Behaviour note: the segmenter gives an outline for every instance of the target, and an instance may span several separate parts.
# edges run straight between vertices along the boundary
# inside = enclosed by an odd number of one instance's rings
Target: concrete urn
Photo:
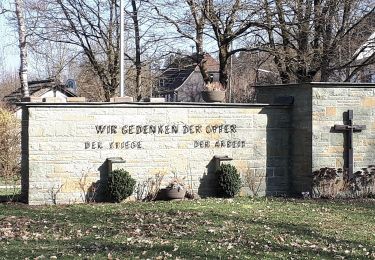
[[[165,188],[160,190],[158,195],[157,198],[157,199],[162,200],[180,200],[184,199],[186,193],[186,189],[182,188]]]
[[[220,90],[206,90],[208,91],[203,91],[201,92],[202,98],[205,102],[211,102],[209,103],[216,102],[223,102],[225,98],[225,93],[227,92]]]

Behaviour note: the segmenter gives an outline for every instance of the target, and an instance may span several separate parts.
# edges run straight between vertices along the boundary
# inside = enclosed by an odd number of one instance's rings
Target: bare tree
[[[233,42],[238,39],[253,34],[258,34],[256,33],[266,26],[262,23],[258,22],[259,18],[259,14],[261,10],[257,4],[257,1],[236,0],[234,1],[223,1],[205,0],[204,13],[212,29],[219,53],[220,74],[218,79],[225,89],[228,84],[228,63],[231,56],[241,51],[256,51],[260,49],[256,47],[247,48],[239,46],[231,49],[231,44],[233,48]]]
[[[34,21],[37,25],[33,35],[33,40],[38,43],[52,41],[61,44],[70,45],[72,50],[77,54],[82,53],[87,59],[90,65],[99,78],[107,100],[115,94],[118,88],[119,82],[119,16],[120,12],[119,7],[115,0],[110,0],[106,1],[102,0],[89,1],[67,0],[58,0],[54,1],[38,1],[37,5],[33,5],[33,11],[37,13],[34,17]]]
[[[82,59],[83,54],[82,56],[81,52],[76,50],[69,45],[51,41],[40,41],[34,38],[34,42],[32,41],[29,42],[29,58],[30,56],[29,64],[30,70],[32,70],[34,75],[39,78],[52,78],[59,82],[63,82],[68,79],[73,77],[75,73],[76,67],[78,67],[77,60]]]
[[[102,85],[106,100],[108,100],[118,92],[119,80],[119,41],[120,9],[116,0],[96,0],[92,1],[60,0],[53,1],[49,0],[40,2],[32,7],[37,13],[35,21],[38,25],[33,37],[35,50],[42,54],[44,50],[39,48],[41,42],[53,42],[70,46],[68,56],[73,57],[72,62],[89,64],[97,75]],[[126,34],[125,39],[125,59],[127,70],[135,69],[136,73],[130,73],[132,78],[126,79],[127,95],[134,95],[137,100],[141,99],[144,94],[142,80],[145,78],[142,71],[150,65],[159,53],[157,51],[163,41],[157,22],[150,11],[147,1],[141,0],[128,0],[125,5],[126,18],[125,23]],[[59,64],[61,66],[70,66],[66,64]],[[74,61],[74,57],[81,62]]]
[[[136,88],[135,90],[136,94],[136,98],[138,101],[142,99],[141,90],[141,75],[142,71],[141,52],[141,42],[140,29],[138,12],[138,8],[137,4],[135,0],[131,0],[131,11],[130,15],[133,22],[134,31],[135,47],[135,56],[134,63],[136,71],[135,82]]]
[[[173,27],[180,37],[178,39],[187,39],[195,45],[196,55],[192,57],[196,60],[194,60],[198,65],[205,84],[209,84],[210,79],[206,62],[204,58],[205,52],[205,46],[204,37],[207,33],[207,21],[204,13],[204,9],[207,9],[207,2],[199,0],[185,0],[183,1],[173,0],[171,1],[163,1],[163,3],[155,4],[154,7],[158,14],[165,22]],[[172,15],[169,12],[177,8],[181,11]]]
[[[2,0],[0,3],[0,15],[5,14],[8,10],[5,9]]]
[[[280,83],[279,80],[278,74],[273,71],[277,71],[274,64],[272,55],[266,52],[257,51],[259,52],[241,52],[237,55],[233,56],[231,77],[231,85],[232,101],[241,103],[252,102],[254,101],[254,85],[275,84]]]
[[[263,39],[267,50],[274,56],[274,60],[283,83],[295,82],[328,81],[335,71],[354,66],[358,68],[374,62],[374,56],[370,57],[361,63],[356,62],[358,56],[363,50],[355,52],[357,48],[348,49],[349,45],[359,46],[369,35],[365,36],[364,30],[370,31],[368,22],[374,15],[374,5],[366,0],[328,0],[324,1],[318,0],[298,0],[294,1],[288,0],[278,0],[272,1],[264,0],[263,5],[265,14],[264,22],[267,26],[267,36]],[[339,49],[345,49],[346,55],[340,55]]]
[[[28,68],[27,55],[26,26],[24,15],[24,4],[23,0],[15,0],[15,11],[17,19],[18,29],[19,46],[20,54],[20,66],[19,73],[22,92],[22,96],[25,97],[29,97],[28,80]]]
[[[258,13],[260,10],[255,1],[247,0],[224,1],[202,0],[186,0],[184,1],[161,1],[165,4],[155,8],[160,16],[166,21],[174,27],[181,36],[194,42],[197,52],[197,60],[201,73],[206,84],[210,81],[203,57],[207,39],[213,39],[217,47],[219,59],[219,80],[223,88],[227,88],[229,75],[228,70],[230,58],[233,55],[241,51],[254,51],[260,48],[252,46],[249,48],[240,46],[236,46],[231,49],[234,41],[251,34],[255,34],[266,26],[256,21],[260,19]],[[172,7],[178,7],[181,11],[176,15],[165,14]]]
[[[190,0],[186,0],[187,5],[188,4],[192,18],[193,18],[193,23],[195,30],[195,36],[193,39],[195,43],[197,57],[196,55],[196,61],[198,64],[204,83],[207,84],[210,82],[210,78],[208,74],[208,69],[206,65],[206,61],[204,58],[204,43],[203,43],[206,24],[206,18],[204,14],[203,9],[199,5],[199,1]],[[206,8],[207,3],[203,2],[203,7]]]
[[[129,0],[125,6],[126,17],[126,37],[128,41],[126,52],[125,54],[127,63],[126,79],[126,83],[128,91],[127,94],[134,96],[136,100],[140,101],[143,97],[151,96],[154,79],[154,75],[150,69],[156,61],[157,62],[165,56],[169,51],[165,49],[169,41],[168,33],[165,29],[165,24],[157,16],[152,2],[145,0]]]
[[[88,101],[95,102],[93,101],[100,102],[106,101],[104,90],[101,83],[100,79],[90,64],[86,59],[82,58],[81,62],[78,65],[75,71],[74,71],[78,86],[78,96],[86,97]]]
[[[152,63],[154,57],[160,41],[161,41],[162,36],[156,34],[157,23],[154,19],[152,12],[150,14],[150,7],[146,0],[131,0],[129,4],[130,8],[124,8],[130,19],[128,31],[134,35],[130,37],[130,46],[126,54],[127,59],[131,61],[131,65],[128,69],[127,73],[128,79],[134,79],[134,83],[130,82],[129,86],[134,85],[134,94],[137,101],[141,100],[145,93],[145,88],[151,88],[146,86],[144,81],[148,64]]]
[[[19,75],[20,74],[15,71],[11,72],[3,72],[0,79],[0,103],[6,95],[8,95],[19,88],[20,84],[20,80]]]

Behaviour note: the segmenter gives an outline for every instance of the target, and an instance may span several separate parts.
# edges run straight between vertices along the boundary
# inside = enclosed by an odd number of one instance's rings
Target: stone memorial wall
[[[104,181],[110,169],[124,168],[137,180],[138,186],[163,174],[163,188],[173,176],[184,179],[193,191],[204,197],[216,195],[216,171],[220,163],[216,158],[222,158],[239,169],[243,183],[242,194],[252,194],[256,186],[258,195],[299,195],[312,190],[312,172],[324,167],[337,168],[347,168],[350,162],[348,155],[352,154],[354,172],[375,164],[375,84],[335,84],[313,83],[300,85],[258,86],[256,92],[256,104],[155,103],[23,103],[22,158],[22,190],[29,204],[73,203],[87,201],[88,195]]]
[[[318,169],[325,167],[344,168],[345,149],[347,145],[347,135],[340,131],[333,130],[334,125],[344,125],[348,124],[348,110],[353,110],[353,125],[361,126],[365,126],[365,129],[360,131],[354,131],[353,136],[353,152],[354,172],[375,164],[375,90],[374,86],[368,85],[353,87],[343,86],[320,87],[315,87],[312,92],[313,102],[312,112],[313,132],[312,144],[313,156],[313,169]]]
[[[353,125],[366,126],[365,130],[353,132],[353,162],[354,172],[375,164],[375,84],[329,83],[311,83],[309,84],[299,84],[272,86],[258,86],[256,93],[256,102],[274,104],[281,97],[294,97],[294,104],[291,110],[290,164],[291,194],[298,194],[311,190],[312,178],[312,172],[324,167],[335,168],[346,168],[348,138],[346,132],[333,130],[335,125],[346,125],[348,120],[348,110],[353,110]]]
[[[105,179],[108,172],[108,158],[120,157],[125,161],[116,164],[116,168],[125,168],[136,180],[139,185],[159,175],[164,175],[164,186],[173,175],[185,179],[186,183],[201,196],[214,196],[216,191],[215,180],[216,161],[215,156],[223,156],[234,159],[228,162],[237,167],[241,174],[251,174],[260,188],[259,194],[283,194],[287,193],[289,112],[287,106],[245,105],[208,105],[186,104],[112,104],[108,103],[60,104],[26,103],[23,108],[23,193],[27,195],[28,204],[74,203],[85,201],[93,187]],[[244,187],[243,192],[252,192]]]

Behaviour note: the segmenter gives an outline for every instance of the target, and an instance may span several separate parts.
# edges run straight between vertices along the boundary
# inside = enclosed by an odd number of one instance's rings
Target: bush
[[[345,168],[344,170],[340,168],[339,169],[326,167],[319,170],[313,172],[313,177],[312,196],[315,198],[361,198],[370,198],[374,197],[375,193],[375,165],[370,165],[361,170],[354,173],[353,176],[349,176],[348,172]]]
[[[18,180],[20,176],[20,169],[21,147],[20,122],[14,115],[11,111],[5,108],[0,106],[0,181],[2,180],[9,184],[11,182]]]
[[[120,202],[131,195],[133,192],[136,182],[130,175],[128,172],[122,169],[118,169],[120,170],[115,170],[109,173],[106,187],[106,191],[108,198],[109,201],[114,202]]]
[[[233,197],[238,193],[239,193],[241,186],[241,180],[240,176],[237,172],[237,171],[236,167],[228,164],[222,164],[217,172],[218,176],[219,194],[220,196],[227,197]]]

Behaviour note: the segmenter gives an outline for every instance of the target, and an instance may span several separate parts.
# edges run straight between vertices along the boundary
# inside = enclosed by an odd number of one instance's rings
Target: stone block
[[[143,100],[145,101],[144,102],[156,103],[160,103],[165,102],[165,98],[147,98]]]
[[[336,168],[343,168],[344,166],[344,158],[336,158]]]
[[[114,103],[129,102],[134,102],[134,101],[133,97],[127,96],[123,97],[116,97],[110,98],[110,102]]]
[[[330,146],[325,149],[325,153],[329,155],[336,154],[342,154],[344,152],[344,148],[341,144],[341,146]]]
[[[331,116],[336,116],[337,112],[336,114],[337,110],[336,107],[327,107],[326,110],[326,116],[333,117]]]
[[[23,102],[27,102],[38,103],[44,102],[43,101],[42,97],[39,97],[32,96],[28,97],[24,97],[20,100]]]
[[[339,145],[343,146],[344,144],[344,135],[340,133],[332,133],[332,135],[330,137],[330,145],[337,146],[341,146]]]
[[[75,103],[86,102],[86,97],[67,97],[66,100],[68,102]]]
[[[123,158],[119,157],[109,157],[111,158],[107,158],[107,162],[108,172],[115,171],[113,170],[125,169],[126,167],[126,162]]]
[[[375,97],[363,97],[361,101],[361,105],[362,107],[371,108],[375,108]]]
[[[66,99],[65,98],[55,97],[45,97],[44,99],[43,97],[43,102],[48,103],[65,103],[66,101]]]

